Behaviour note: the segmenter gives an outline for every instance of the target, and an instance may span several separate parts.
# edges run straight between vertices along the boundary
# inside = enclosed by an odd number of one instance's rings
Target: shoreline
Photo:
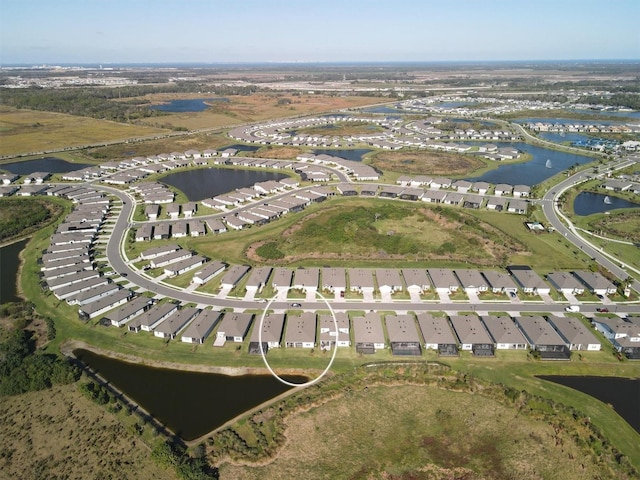
[[[271,375],[269,369],[265,367],[231,367],[197,364],[184,364],[176,362],[166,362],[155,360],[150,360],[146,358],[133,355],[120,353],[94,346],[85,342],[77,340],[67,340],[60,345],[60,352],[67,357],[74,357],[73,351],[77,349],[83,349],[99,355],[129,363],[133,363],[156,368],[190,372],[220,374],[231,376],[254,375]],[[315,370],[305,369],[286,368],[278,371],[278,375],[301,375],[310,377],[318,374]]]

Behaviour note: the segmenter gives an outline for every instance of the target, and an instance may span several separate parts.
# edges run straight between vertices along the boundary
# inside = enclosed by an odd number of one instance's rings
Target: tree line
[[[5,304],[0,307],[0,317],[9,317],[13,327],[0,344],[0,395],[16,395],[32,391],[44,390],[56,384],[68,384],[77,381],[80,376],[80,371],[64,359],[56,355],[45,353],[37,350],[33,331],[26,329],[34,317],[35,313],[31,304],[23,303]],[[55,328],[52,321],[47,321],[48,330],[47,337],[50,341],[55,336]]]
[[[151,93],[196,93],[207,92],[206,95],[249,95],[257,91],[257,87],[251,86],[212,86],[199,83],[185,82],[179,82],[174,84],[162,85],[137,85],[113,88],[95,87],[79,87],[59,89],[48,89],[37,87],[22,89],[0,89],[0,103],[20,109],[28,109],[76,115],[128,123],[145,118],[163,116],[169,114],[150,108],[148,99],[134,99]],[[115,101],[125,98],[132,101]]]

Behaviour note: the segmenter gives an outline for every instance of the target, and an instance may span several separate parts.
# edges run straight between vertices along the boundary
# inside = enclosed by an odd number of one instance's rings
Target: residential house
[[[572,295],[584,293],[584,285],[574,276],[567,272],[558,271],[556,272],[552,272],[546,275],[546,277],[550,284],[564,295],[568,294]]]
[[[154,330],[154,336],[167,339],[173,339],[177,336],[178,332],[184,328],[188,323],[198,315],[199,309],[192,307],[185,307],[178,310],[177,312],[161,322]]]
[[[226,264],[222,262],[218,261],[213,261],[206,264],[202,269],[193,274],[192,282],[199,285],[203,285],[211,280],[216,276],[222,273],[226,269]]]
[[[357,353],[366,354],[373,354],[377,350],[386,348],[385,338],[380,316],[378,313],[372,311],[366,313],[364,317],[354,317],[353,321],[354,339]]]
[[[405,268],[401,269],[402,275],[408,291],[416,290],[420,293],[424,293],[424,291],[429,290],[431,285],[429,279],[426,269],[422,268]]]
[[[599,272],[595,272],[580,270],[572,272],[575,277],[586,286],[591,293],[604,296],[614,294],[617,290],[616,286]]]
[[[182,333],[181,336],[181,341],[187,343],[204,344],[205,340],[211,333],[222,317],[222,313],[218,311],[205,309],[201,311],[198,315]]]
[[[495,348],[499,350],[506,349],[526,349],[528,345],[522,334],[515,324],[512,318],[507,316],[497,316],[487,315],[480,318],[494,342]]]
[[[399,315],[385,315],[385,321],[392,355],[399,355],[420,356],[422,352],[421,349],[421,343],[415,323],[414,315],[409,314],[403,314]]]
[[[475,356],[494,356],[494,340],[491,338],[478,317],[474,315],[453,315],[449,318],[460,343],[462,350],[471,350]]]
[[[457,291],[459,287],[459,283],[451,269],[435,268],[429,268],[427,271],[437,293],[439,294],[443,293],[448,295]]]
[[[401,278],[399,269],[389,269],[377,268],[375,272],[379,291],[384,295],[388,295],[403,290],[403,284]]]
[[[346,272],[345,268],[339,267],[335,268],[329,267],[322,268],[322,289],[335,294],[336,293],[344,295],[346,291]]]
[[[424,340],[424,348],[437,350],[441,356],[458,356],[458,341],[447,318],[433,315],[429,313],[423,312],[417,315],[418,324]]]
[[[466,269],[456,269],[454,272],[460,283],[467,294],[477,295],[488,290],[487,282],[478,270]]]
[[[564,340],[542,316],[522,316],[515,318],[515,322],[527,341],[531,348],[537,351],[542,359],[561,360],[569,360],[570,356],[570,352]]]
[[[351,345],[350,338],[349,318],[345,312],[334,312],[330,315],[325,314],[319,315],[320,331],[319,345],[322,350],[330,350],[335,347],[348,347]]]
[[[518,285],[521,287],[524,293],[533,294],[550,294],[550,288],[537,273],[528,266],[509,266],[508,269]]]
[[[314,348],[316,341],[316,331],[317,327],[316,322],[316,312],[304,312],[299,316],[288,316],[285,334],[285,345],[289,348]]]
[[[349,268],[348,271],[350,291],[359,292],[357,293],[372,295],[375,289],[373,274],[372,269],[358,268]]]
[[[261,348],[264,355],[272,348],[281,348],[281,343],[285,320],[285,313],[267,313],[261,320],[261,324],[257,321],[252,331],[249,346],[249,354],[260,354]]]
[[[554,315],[550,315],[547,320],[551,325],[560,335],[564,340],[569,350],[578,350],[597,351],[601,350],[601,344],[587,327],[578,319],[574,317],[559,317]]]
[[[130,321],[127,326],[129,331],[138,332],[141,330],[150,332],[161,322],[177,311],[178,307],[178,303],[167,302],[156,304],[139,316]]]
[[[251,267],[247,265],[232,265],[227,271],[221,280],[221,288],[226,289],[231,289],[235,287],[247,273]]]
[[[154,305],[154,300],[145,296],[138,296],[126,303],[117,309],[105,315],[100,323],[109,322],[112,326],[121,327],[139,315],[150,309]]]
[[[248,332],[254,317],[253,314],[248,313],[226,312],[216,333],[216,339],[213,346],[223,346],[226,341],[238,343],[243,342]]]

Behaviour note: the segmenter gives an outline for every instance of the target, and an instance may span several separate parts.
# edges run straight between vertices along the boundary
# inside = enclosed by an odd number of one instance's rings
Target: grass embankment
[[[65,148],[70,146],[70,138],[75,146],[79,146],[102,142],[121,140],[166,132],[166,130],[150,126],[126,124],[110,121],[57,113],[17,109],[5,106],[0,106],[0,133],[2,140],[0,144],[0,156]]]

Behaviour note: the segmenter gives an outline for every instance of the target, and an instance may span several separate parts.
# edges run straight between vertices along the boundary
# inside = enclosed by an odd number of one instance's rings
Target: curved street
[[[219,309],[230,308],[237,310],[264,308],[264,302],[234,298],[218,298],[214,295],[188,291],[170,286],[159,281],[132,267],[128,262],[124,248],[127,233],[133,224],[133,216],[136,205],[134,198],[124,191],[100,184],[92,184],[96,188],[117,196],[122,202],[122,208],[107,244],[106,253],[108,260],[116,273],[126,275],[128,281],[159,296],[169,297],[185,303],[193,303],[203,306],[212,306]],[[388,302],[341,301],[331,300],[333,310],[357,310],[426,311],[444,311],[449,312],[472,311],[503,311],[511,313],[540,311],[559,312],[564,311],[565,304],[561,303],[523,302],[515,301],[470,303],[470,302],[443,303],[432,301],[413,303],[407,300]],[[557,210],[557,201],[562,193],[576,184],[592,177],[583,170],[564,180],[548,191],[543,198],[537,201],[549,223],[565,238],[619,278],[626,279],[628,275],[617,260],[611,258],[582,237],[571,223],[565,224],[568,220]],[[630,313],[640,313],[640,305],[614,305],[615,311]],[[301,301],[302,309],[318,310],[325,306],[323,301],[318,299],[312,302]],[[291,307],[290,303],[280,301],[271,303],[273,310],[282,311]],[[620,160],[610,167],[618,169],[632,164],[634,160]],[[582,311],[586,313],[595,313],[597,304],[583,304]],[[205,217],[210,218],[222,217],[230,212],[223,212]],[[637,292],[640,288],[640,282],[634,281],[632,286]],[[244,205],[237,210],[249,208],[256,205]],[[340,181],[344,181],[346,177],[343,173]],[[271,198],[276,199],[288,192]]]

